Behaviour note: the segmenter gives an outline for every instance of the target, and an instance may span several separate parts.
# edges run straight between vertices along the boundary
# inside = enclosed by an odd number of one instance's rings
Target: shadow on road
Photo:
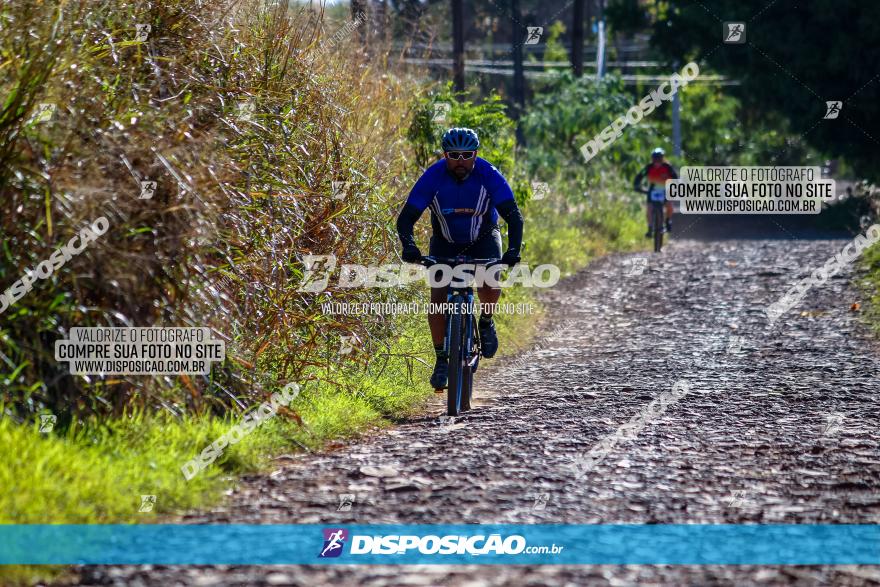
[[[675,214],[672,235],[674,240],[720,241],[725,240],[810,240],[851,239],[852,235],[848,230],[828,228],[827,212],[817,215],[767,215],[751,214],[747,215],[709,214]]]

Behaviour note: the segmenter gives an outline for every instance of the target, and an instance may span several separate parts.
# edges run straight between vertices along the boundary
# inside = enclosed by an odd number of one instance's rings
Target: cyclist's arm
[[[496,168],[490,164],[484,176],[486,180],[489,193],[493,205],[508,225],[508,250],[514,250],[517,254],[521,251],[524,221],[521,213],[515,201],[513,192],[506,180]]]
[[[407,202],[403,207],[397,219],[396,226],[397,232],[403,246],[416,246],[414,235],[414,226],[417,221],[423,212],[423,210]]]
[[[521,251],[524,223],[524,219],[515,201],[516,200],[510,199],[499,204],[495,207],[499,214],[506,221],[508,228],[508,250],[514,250],[517,254]]]
[[[397,219],[396,226],[397,232],[403,246],[416,246],[413,230],[416,223],[433,198],[431,188],[433,181],[430,167],[419,179],[413,187]]]
[[[635,190],[640,191],[642,190],[641,184],[647,170],[647,166],[640,170],[634,178],[633,187]]]
[[[676,171],[671,165],[667,163],[668,171],[671,177],[671,178],[676,180],[680,178],[679,177]]]

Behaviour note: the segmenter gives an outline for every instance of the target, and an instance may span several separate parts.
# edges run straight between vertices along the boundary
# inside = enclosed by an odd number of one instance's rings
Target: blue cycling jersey
[[[446,160],[442,159],[430,166],[416,183],[410,193],[406,202],[421,211],[430,207],[432,225],[435,234],[440,234],[447,241],[453,243],[473,243],[497,225],[498,215],[495,207],[502,202],[514,199],[512,189],[498,170],[486,160],[477,157],[473,171],[465,180],[460,181],[447,170]]]

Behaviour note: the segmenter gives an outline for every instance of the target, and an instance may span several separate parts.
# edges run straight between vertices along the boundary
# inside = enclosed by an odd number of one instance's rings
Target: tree
[[[742,85],[732,89],[743,102],[746,124],[760,122],[781,114],[790,121],[792,130],[826,155],[846,159],[860,175],[876,181],[880,178],[875,155],[880,143],[880,78],[876,69],[880,60],[880,3],[857,0],[814,0],[807,5],[795,8],[785,2],[767,4],[764,0],[717,0],[709,6],[687,0],[667,0],[654,5],[652,44],[670,59],[695,60],[740,81]],[[723,44],[724,22],[745,22],[745,43]],[[828,101],[843,101],[841,112],[836,119],[825,119]],[[616,0],[615,4],[627,4],[630,0]]]

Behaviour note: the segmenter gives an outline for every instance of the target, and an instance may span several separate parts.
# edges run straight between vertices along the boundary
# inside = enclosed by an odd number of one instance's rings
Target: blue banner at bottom
[[[880,564],[880,525],[423,525],[158,525],[0,525],[0,564],[159,564],[163,565],[350,564],[530,564],[823,565]]]

